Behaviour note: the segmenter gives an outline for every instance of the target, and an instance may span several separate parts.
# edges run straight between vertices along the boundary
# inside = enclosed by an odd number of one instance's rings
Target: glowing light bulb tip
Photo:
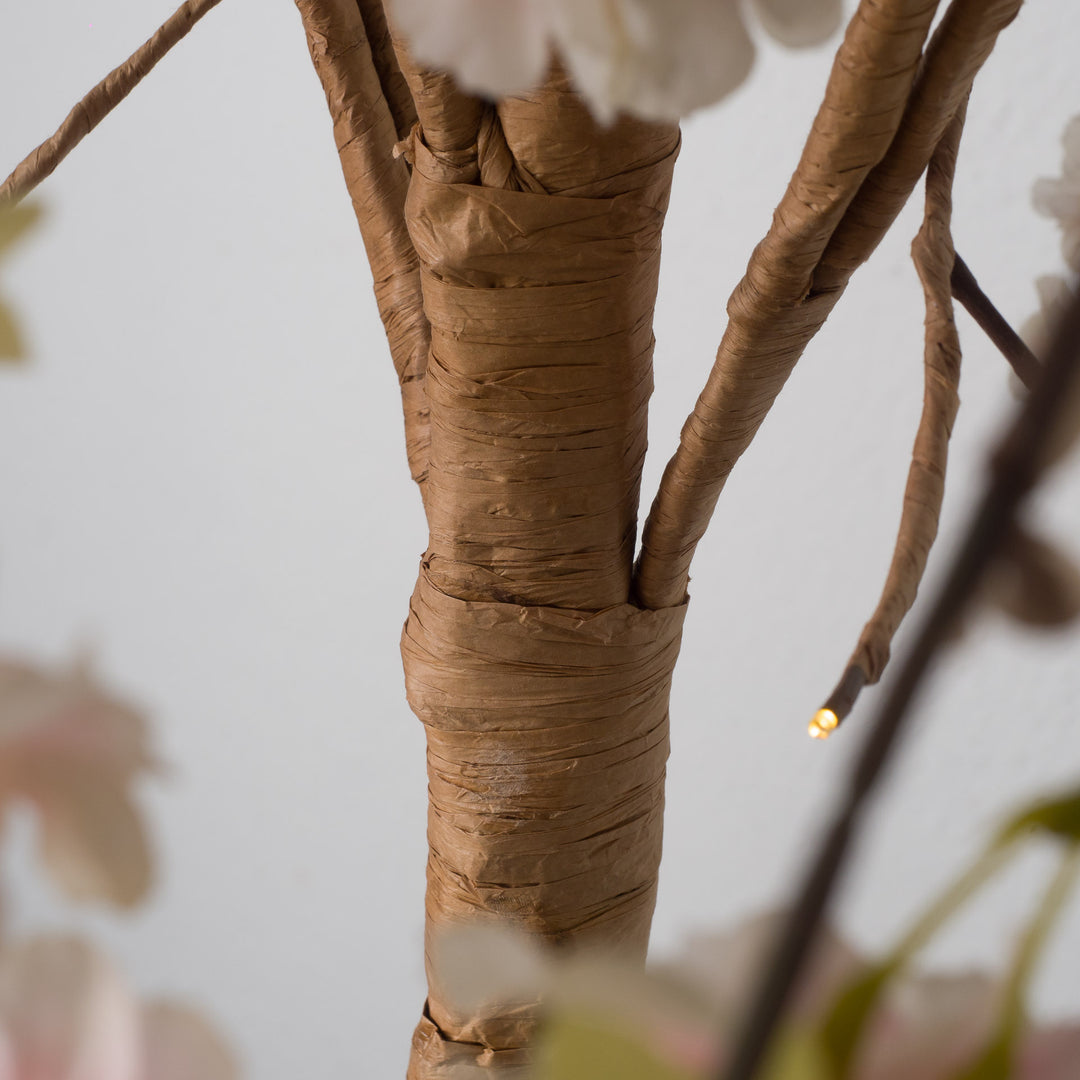
[[[839,724],[839,719],[836,713],[829,709],[820,709],[808,723],[808,734],[814,739],[826,739]]]

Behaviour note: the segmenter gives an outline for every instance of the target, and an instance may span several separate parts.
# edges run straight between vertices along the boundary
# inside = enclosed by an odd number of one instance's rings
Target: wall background
[[[405,471],[397,396],[322,98],[295,9],[284,0],[227,0],[42,187],[49,222],[7,265],[2,288],[22,312],[34,359],[0,375],[0,648],[60,662],[81,642],[94,647],[102,675],[148,707],[172,774],[144,791],[163,867],[152,904],[131,918],[68,909],[31,869],[28,823],[15,822],[7,914],[17,930],[80,925],[104,940],[142,990],[187,994],[212,1010],[241,1052],[251,1077],[403,1076],[408,1039],[423,997],[421,947],[425,798],[422,731],[405,706],[396,641],[425,537],[418,500]],[[837,677],[885,577],[921,395],[921,294],[906,252],[920,215],[912,206],[811,347],[729,486],[698,557],[674,696],[667,841],[654,947],[669,951],[690,929],[722,925],[783,899],[879,693],[868,693],[845,735],[824,747],[805,738],[805,721]],[[987,617],[940,670],[919,704],[920,722],[882,797],[839,906],[842,925],[862,944],[886,943],[1018,799],[1080,777],[1080,633],[1035,637]],[[723,326],[723,305],[791,172],[828,71],[832,48],[794,56],[764,45],[753,78],[736,97],[687,122],[665,241],[646,501],[707,371]],[[1080,105],[1080,9],[1068,0],[1033,0],[1003,37],[974,94],[956,189],[956,246],[1015,324],[1035,309],[1034,277],[1062,269],[1056,229],[1029,209],[1030,181],[1060,172],[1060,130]],[[174,0],[68,0],[58,5],[6,5],[0,17],[0,167],[4,172],[57,125],[72,103],[170,14]],[[959,316],[967,363],[942,537],[929,574],[932,588],[982,475],[985,449],[1012,403],[1005,366],[965,316]],[[1002,964],[1051,865],[1047,852],[1030,855],[930,952],[949,964]],[[1075,901],[1037,982],[1043,1015],[1080,1014],[1080,900]],[[1080,461],[1074,460],[1040,500],[1036,515],[1066,541],[1080,533]]]

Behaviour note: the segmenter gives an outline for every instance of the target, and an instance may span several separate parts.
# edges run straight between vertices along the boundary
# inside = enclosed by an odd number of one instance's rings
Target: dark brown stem
[[[218,4],[221,0],[186,0],[168,20],[127,60],[111,72],[75,105],[54,135],[35,149],[17,166],[0,187],[0,206],[15,205],[52,173],[64,159],[131,91],[172,47],[185,37],[199,19]]]
[[[840,680],[810,724],[810,735],[816,738],[825,738],[850,714],[861,691],[868,683],[868,676],[864,669],[853,662],[845,670]]]
[[[1049,445],[1057,436],[1062,411],[1079,391],[1076,384],[1080,370],[1080,295],[1076,296],[1058,329],[1041,375],[991,462],[991,480],[938,596],[896,676],[851,773],[845,798],[820,844],[767,971],[755,995],[729,1068],[717,1074],[725,1080],[751,1080],[760,1064],[793,985],[803,965],[878,780],[904,729],[908,707],[997,551],[1014,526],[1018,510],[1036,482]]]
[[[1035,383],[1041,369],[1040,362],[981,288],[964,260],[956,254],[951,277],[952,295],[968,312],[1006,359],[1020,380],[1029,390]]]

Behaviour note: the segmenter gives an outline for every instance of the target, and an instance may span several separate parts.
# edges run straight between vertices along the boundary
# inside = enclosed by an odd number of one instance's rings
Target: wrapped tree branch
[[[853,269],[867,258],[898,213],[1002,27],[1015,16],[1021,0],[954,0],[920,63],[921,48],[937,5],[899,0],[883,3],[865,1],[858,9],[836,59],[823,104],[791,184],[728,306],[729,319],[709,381],[683,430],[680,446],[666,469],[646,525],[636,581],[638,594],[645,606],[664,606],[685,595],[690,563],[729,473],[752,439],[799,357],[836,303]]]
[[[423,490],[428,460],[428,415],[424,383],[430,332],[424,315],[417,262],[405,221],[405,202],[409,178],[406,163],[393,155],[401,128],[410,128],[415,116],[408,90],[397,64],[380,2],[365,0],[360,7],[355,0],[297,0],[312,59],[326,94],[342,168],[371,267],[376,298],[402,393],[408,459],[412,475]]]
[[[0,206],[17,204],[39,184],[50,175],[67,156],[138,84],[167,52],[182,39],[203,16],[218,4],[221,0],[185,0],[173,15],[126,61],[111,72],[75,105],[55,134],[39,146],[18,165],[0,187]]]
[[[959,406],[960,344],[953,316],[951,280],[954,252],[951,234],[952,187],[966,107],[963,101],[932,157],[927,171],[924,222],[912,246],[912,256],[923,287],[926,307],[924,361],[924,400],[904,495],[903,508],[894,553],[879,603],[863,631],[847,667],[859,669],[866,683],[877,682],[888,660],[892,638],[915,599],[937,531],[944,493],[949,441]]]

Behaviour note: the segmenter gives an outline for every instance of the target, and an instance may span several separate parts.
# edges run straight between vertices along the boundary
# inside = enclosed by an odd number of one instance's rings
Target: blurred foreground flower
[[[219,1034],[195,1010],[166,1001],[137,1004],[108,960],[82,940],[65,937],[39,937],[9,950],[0,965],[0,1080],[234,1080],[239,1074],[232,1056]]]
[[[541,949],[534,941],[502,929],[466,927],[444,939],[441,955],[462,1008],[489,1009],[494,998],[517,1003],[542,995],[544,1020],[534,1080],[703,1080],[716,1075],[730,1054],[742,1007],[784,921],[778,914],[752,919],[731,934],[694,936],[677,956],[644,972],[611,958],[561,955]],[[993,1039],[1001,1017],[1003,985],[982,974],[902,976],[890,983],[864,1030],[847,1076],[859,1080],[972,1080],[984,1073],[966,1073]],[[763,1075],[766,1080],[836,1080],[845,1075],[829,1060],[822,1029],[839,994],[873,967],[835,933],[823,933],[794,995],[785,1026]],[[1006,1080],[1080,1080],[1080,1024],[1030,1030],[1019,1040],[1012,1071],[984,1074]]]
[[[55,672],[0,658],[0,814],[17,799],[27,800],[38,813],[41,854],[44,864],[57,883],[75,900],[101,900],[124,906],[135,904],[145,895],[151,881],[152,863],[147,834],[131,800],[130,789],[139,772],[155,766],[148,749],[146,723],[141,713],[97,687],[86,671],[78,666]]]
[[[529,91],[542,80],[555,49],[583,97],[600,119],[609,120],[621,109],[647,119],[672,120],[724,98],[746,79],[754,60],[754,47],[738,0],[392,0],[392,15],[417,60],[452,72],[464,88],[496,98]],[[753,0],[756,15],[765,30],[784,44],[797,47],[819,44],[840,26],[842,0]]]
[[[12,208],[0,208],[0,256],[6,255],[8,249],[36,224],[42,213],[40,206],[29,205]],[[25,353],[15,317],[9,308],[0,299],[0,361],[21,359]]]

